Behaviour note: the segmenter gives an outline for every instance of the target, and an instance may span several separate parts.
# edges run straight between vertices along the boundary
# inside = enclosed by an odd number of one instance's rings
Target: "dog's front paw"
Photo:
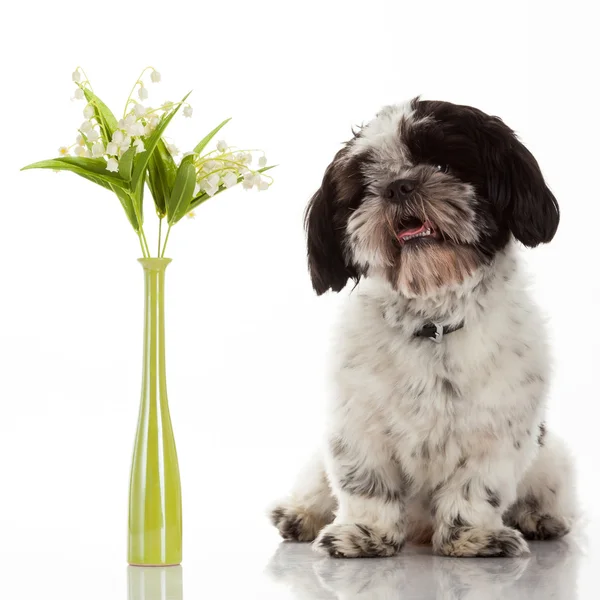
[[[457,527],[449,530],[435,540],[434,549],[438,554],[457,557],[515,557],[529,553],[529,548],[521,533],[513,529],[506,527],[495,530],[487,530],[474,527]]]
[[[319,553],[337,558],[382,557],[392,556],[401,550],[405,539],[397,533],[388,533],[378,532],[372,527],[359,524],[334,524],[329,525],[323,529],[313,544],[313,548]]]

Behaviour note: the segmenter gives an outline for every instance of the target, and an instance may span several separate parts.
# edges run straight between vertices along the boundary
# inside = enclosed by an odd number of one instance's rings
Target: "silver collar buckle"
[[[434,335],[429,337],[429,339],[436,343],[441,343],[444,333],[444,327],[438,323],[433,323],[436,329]]]

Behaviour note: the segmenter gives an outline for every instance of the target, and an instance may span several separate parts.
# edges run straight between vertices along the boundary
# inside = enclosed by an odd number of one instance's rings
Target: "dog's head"
[[[442,287],[460,283],[483,265],[491,262],[495,254],[506,246],[512,235],[529,248],[550,241],[556,232],[559,220],[558,204],[545,183],[536,160],[502,121],[474,108],[443,102],[414,99],[409,104],[386,107],[339,151],[325,172],[322,184],[309,203],[306,215],[309,267],[314,288],[319,295],[329,289],[340,291],[350,278],[356,281],[364,275],[385,277],[400,292],[409,296],[429,295]]]

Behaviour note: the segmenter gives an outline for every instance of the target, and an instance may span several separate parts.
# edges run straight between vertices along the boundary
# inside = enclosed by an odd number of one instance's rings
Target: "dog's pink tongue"
[[[425,231],[428,226],[428,224],[424,222],[421,226],[410,229],[404,230],[398,233],[398,240],[402,240],[407,237],[410,236],[421,233],[421,232]]]

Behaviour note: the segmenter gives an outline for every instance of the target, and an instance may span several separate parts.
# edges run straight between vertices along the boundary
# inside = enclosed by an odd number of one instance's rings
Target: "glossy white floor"
[[[595,530],[588,525],[586,534],[573,534],[561,542],[531,543],[531,556],[518,559],[452,559],[432,556],[429,547],[407,547],[398,557],[387,559],[333,560],[317,556],[307,544],[280,543],[265,523],[249,530],[230,519],[224,528],[216,526],[226,515],[213,514],[207,526],[188,533],[182,567],[160,568],[127,568],[122,555],[117,555],[102,541],[105,537],[88,526],[67,528],[64,523],[53,523],[52,528],[36,522],[35,515],[29,524],[14,522],[4,531],[0,557],[2,574],[2,597],[7,599],[56,598],[63,600],[174,600],[207,598],[216,599],[245,598],[291,600],[362,599],[366,600],[403,599],[467,599],[590,600],[598,598],[597,588],[600,548],[590,540]]]

